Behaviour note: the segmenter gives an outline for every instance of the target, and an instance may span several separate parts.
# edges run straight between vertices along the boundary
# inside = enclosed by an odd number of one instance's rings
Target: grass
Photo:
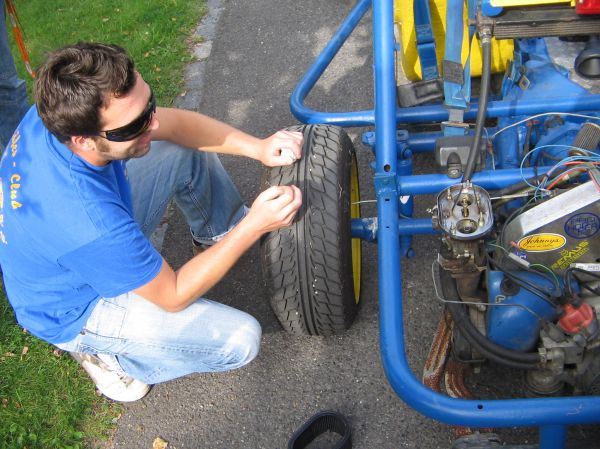
[[[137,68],[148,83],[152,85],[159,104],[168,107],[183,90],[183,68],[194,59],[188,49],[191,34],[205,10],[205,0],[147,0],[142,2],[121,0],[54,0],[50,3],[42,0],[15,0],[15,6],[22,25],[33,68],[37,67],[49,52],[61,46],[80,41],[110,42],[125,47],[135,61]],[[27,75],[15,45],[14,52],[22,79],[26,79],[31,90],[31,78]]]
[[[15,324],[14,317],[5,297],[1,293],[0,305],[0,445],[3,449],[20,448],[45,448],[78,449],[93,441],[101,441],[109,437],[120,412],[120,406],[96,396],[94,386],[78,364],[66,354],[28,334]]]
[[[0,284],[0,449],[79,449],[101,447],[114,430],[116,421],[122,410],[121,406],[96,395],[93,385],[83,370],[66,354],[62,354],[52,346],[33,337],[18,327]],[[205,2],[201,0],[148,0],[141,2],[106,0],[54,0],[50,3],[45,0],[14,0],[34,69],[43,61],[48,52],[67,44],[82,41],[111,42],[125,47],[136,62],[136,67],[153,88],[159,104],[165,106],[172,105],[175,98],[184,90],[183,77],[185,65],[193,60],[188,45],[198,41],[191,35],[205,10]],[[32,80],[25,70],[16,46],[13,41],[13,53],[20,76],[27,81],[30,96],[32,89]]]

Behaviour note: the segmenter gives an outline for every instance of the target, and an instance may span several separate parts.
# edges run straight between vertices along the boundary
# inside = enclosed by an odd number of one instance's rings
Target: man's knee
[[[261,327],[257,320],[249,314],[247,318],[236,330],[230,337],[226,345],[231,350],[232,356],[226,369],[230,370],[239,368],[247,364],[256,358],[259,352],[262,332]]]

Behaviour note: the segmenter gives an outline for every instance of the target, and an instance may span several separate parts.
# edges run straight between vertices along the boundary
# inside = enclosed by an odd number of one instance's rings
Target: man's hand
[[[302,152],[303,136],[301,132],[281,130],[269,137],[262,140],[258,152],[257,159],[261,161],[265,166],[273,167],[280,166],[289,165],[301,158]]]
[[[166,140],[188,148],[196,148],[202,151],[206,151],[243,156],[257,160],[270,167],[290,165],[302,157],[303,134],[298,132],[282,130],[264,139],[258,138],[241,131],[229,125],[202,114],[191,111],[159,107],[156,112],[156,116],[160,125],[153,129],[151,135],[152,140]]]
[[[165,260],[160,271],[155,278],[134,292],[168,311],[175,312],[182,310],[219,282],[244,252],[254,244],[263,234],[291,224],[302,202],[301,191],[295,186],[273,186],[258,195],[249,212],[240,223],[236,226],[220,241],[186,263],[175,273]]]
[[[293,185],[291,186],[273,186],[260,193],[252,205],[248,214],[245,219],[250,227],[261,235],[268,232],[290,225],[302,203],[302,195],[300,189]]]

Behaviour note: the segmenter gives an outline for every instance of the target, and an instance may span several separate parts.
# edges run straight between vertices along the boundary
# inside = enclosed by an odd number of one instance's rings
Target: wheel
[[[354,320],[359,305],[361,265],[361,239],[351,239],[351,219],[360,217],[358,174],[356,158],[352,143],[345,131],[338,127],[322,125],[311,125],[289,128],[304,133],[303,158],[289,166],[266,169],[263,181],[265,185],[297,185],[303,193],[303,203],[294,223],[287,227],[268,234],[261,242],[261,253],[264,277],[268,287],[272,309],[285,330],[293,334],[330,335],[346,330]]]

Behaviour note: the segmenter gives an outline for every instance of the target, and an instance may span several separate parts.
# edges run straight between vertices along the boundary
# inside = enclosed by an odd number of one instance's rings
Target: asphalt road
[[[252,248],[226,278],[206,296],[246,311],[257,317],[263,328],[262,351],[255,361],[241,370],[219,374],[198,374],[155,386],[147,398],[126,406],[113,441],[114,448],[150,449],[155,438],[160,437],[176,449],[285,449],[290,435],[311,416],[321,410],[334,409],[345,415],[351,425],[354,449],[449,448],[454,438],[450,428],[418,414],[399,399],[388,384],[380,362],[377,293],[377,279],[376,246],[364,243],[363,248],[363,274],[361,307],[355,323],[345,334],[329,338],[290,336],[282,330],[269,306],[261,273],[258,246]],[[206,42],[197,54],[208,59],[190,66],[187,94],[178,100],[182,106],[204,112],[255,135],[266,136],[279,129],[297,123],[289,111],[288,98],[298,81],[354,4],[351,0],[210,0],[211,15],[199,32]],[[308,105],[318,110],[343,111],[371,108],[373,100],[371,24],[369,14],[344,47],[308,99]],[[436,254],[437,243],[432,238],[418,237],[413,244],[418,257],[402,262],[407,354],[416,373],[420,372],[441,310],[435,299],[430,277],[431,262]],[[170,218],[164,235],[163,252],[173,267],[179,267],[191,257],[189,233],[180,215],[176,211]],[[256,161],[224,156],[223,161],[249,205],[258,193],[262,167]],[[360,169],[362,200],[374,199],[370,149],[360,144],[360,135],[367,129],[348,129],[357,149]],[[374,205],[366,203],[362,215],[374,216]],[[417,206],[420,211],[433,204],[426,199]],[[417,170],[430,161],[416,163]]]

